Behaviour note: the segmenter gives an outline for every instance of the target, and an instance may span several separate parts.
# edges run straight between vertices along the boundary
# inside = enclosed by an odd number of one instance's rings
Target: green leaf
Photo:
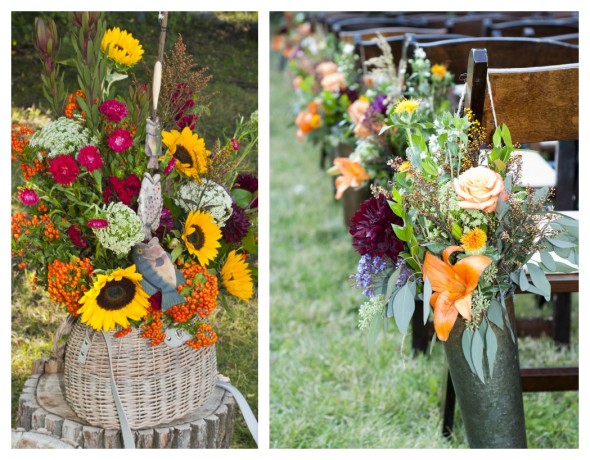
[[[409,282],[404,285],[395,296],[393,299],[392,306],[395,320],[399,330],[404,336],[407,332],[407,329],[415,309],[414,293],[412,293],[411,286],[414,282]]]
[[[575,248],[579,245],[576,243],[555,238],[546,238],[547,241],[554,246],[558,248],[566,249],[571,248]]]
[[[502,124],[501,129],[501,136],[503,141],[506,146],[510,147],[513,146],[510,132],[508,128],[505,124]]]
[[[385,298],[388,301],[393,293],[396,286],[397,281],[399,278],[401,270],[401,268],[397,268],[388,279],[386,291],[384,292]]]
[[[497,343],[497,339],[495,334],[491,327],[488,327],[485,335],[486,353],[488,361],[488,366],[490,378],[494,375],[493,374],[495,359],[498,346]]]
[[[392,197],[395,202],[400,203],[402,202],[402,197],[400,193],[396,188],[392,188]]]
[[[526,274],[524,270],[520,270],[519,279],[519,286],[522,292],[523,291],[527,291],[529,287],[529,283]]]
[[[434,176],[438,175],[438,170],[436,165],[432,159],[431,158],[427,158],[423,160],[422,165],[423,170],[429,175]]]
[[[464,356],[473,374],[477,374],[474,366],[472,357],[471,352],[471,346],[473,339],[474,332],[470,329],[466,328],[463,333],[461,341]]]
[[[556,266],[555,261],[551,255],[546,251],[540,251],[540,257],[542,264],[546,267],[548,271],[553,272],[556,270]]]
[[[502,160],[498,159],[497,159],[493,161],[496,171],[500,172],[505,170],[506,169],[506,165]]]
[[[406,214],[403,207],[401,203],[394,203],[390,206],[394,214],[403,219],[406,215]]]
[[[423,321],[425,325],[427,323],[430,311],[430,299],[432,294],[432,290],[431,283],[428,276],[424,275],[423,296]]]
[[[493,323],[500,329],[503,329],[502,308],[501,304],[495,299],[491,299],[489,307],[487,311],[487,318]]]
[[[238,206],[244,209],[248,208],[253,196],[253,193],[247,190],[238,188],[231,190],[231,194],[235,201]]]
[[[183,248],[182,245],[178,245],[172,250],[171,254],[171,258],[172,262],[175,262],[182,253],[183,252]]]
[[[382,328],[381,329],[382,322],[382,318],[380,314],[374,315],[374,317],[369,328],[367,336],[367,344],[369,352],[374,350],[376,343],[377,339]]]
[[[496,129],[493,135],[493,143],[494,147],[501,147],[501,127],[497,129]]]
[[[535,191],[533,198],[536,201],[544,200],[548,194],[549,188],[546,186]]]
[[[471,344],[471,356],[475,370],[477,375],[484,384],[485,382],[483,367],[483,354],[484,344],[480,334],[475,332]]]
[[[534,264],[527,264],[527,268],[531,277],[533,283],[542,293],[546,300],[550,300],[551,292],[551,286],[542,270],[538,266]]]
[[[452,224],[452,235],[456,240],[460,240],[461,237],[463,232],[461,227],[458,223],[454,222]]]
[[[409,240],[410,236],[408,231],[408,227],[407,225],[403,226],[404,227],[394,224],[392,224],[393,229],[397,237],[402,241],[406,242]]]
[[[510,194],[512,190],[512,176],[511,174],[507,174],[504,181],[505,192],[508,194]]]

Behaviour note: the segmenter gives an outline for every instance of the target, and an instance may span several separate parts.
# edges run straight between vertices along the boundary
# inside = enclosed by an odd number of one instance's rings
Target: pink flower
[[[493,212],[496,208],[498,197],[501,195],[505,197],[507,196],[504,190],[504,183],[502,177],[496,172],[483,166],[470,168],[453,181],[453,187],[460,200],[457,204],[464,209],[477,210],[481,210],[489,212]]]
[[[346,87],[346,78],[344,74],[339,72],[335,72],[326,76],[326,77],[322,78],[321,83],[322,88],[326,90],[331,92],[335,92]]]
[[[107,227],[109,224],[107,220],[103,219],[92,219],[88,221],[86,225],[91,228],[98,229]]]
[[[329,75],[337,72],[338,68],[337,64],[331,61],[327,61],[318,64],[315,69],[318,76],[320,80]]]
[[[107,117],[111,121],[117,123],[119,122],[128,115],[128,110],[125,104],[117,100],[109,100],[102,103],[99,108],[99,111]]]
[[[239,150],[239,143],[236,138],[232,138],[231,141],[232,147],[235,151]]]
[[[170,173],[174,168],[176,162],[176,158],[173,157],[168,163],[165,168],[163,173],[166,175],[170,174]]]
[[[109,136],[107,142],[110,148],[116,152],[120,153],[128,149],[132,145],[133,141],[130,133],[126,130],[121,128],[116,128]]]
[[[103,163],[102,158],[98,149],[95,146],[89,145],[82,148],[78,154],[77,158],[80,164],[87,169],[87,171],[91,172],[102,167]]]
[[[24,205],[28,206],[32,206],[38,203],[39,197],[37,193],[33,189],[27,188],[23,188],[18,191],[18,196],[20,200]]]
[[[75,182],[79,173],[79,167],[76,161],[71,156],[64,154],[60,154],[49,161],[49,171],[53,178],[58,184],[66,186]]]
[[[363,123],[365,116],[370,105],[371,104],[367,101],[360,98],[356,100],[348,107],[347,111],[349,115],[354,126],[354,134],[359,138],[367,137],[370,133],[366,126]]]

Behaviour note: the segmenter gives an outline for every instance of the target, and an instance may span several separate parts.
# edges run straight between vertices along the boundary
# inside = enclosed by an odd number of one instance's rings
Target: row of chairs
[[[557,142],[555,151],[557,168],[555,205],[558,210],[578,209],[578,66],[579,58],[577,13],[533,14],[511,13],[478,13],[450,16],[438,13],[368,16],[356,16],[352,13],[326,15],[317,19],[326,29],[338,34],[341,40],[354,44],[362,62],[381,53],[375,39],[378,30],[384,36],[392,49],[402,76],[412,71],[406,66],[416,47],[422,48],[431,62],[444,63],[455,76],[456,84],[465,84],[465,107],[471,109],[491,135],[494,129],[490,97],[492,93],[498,122],[510,126],[512,137],[522,143]],[[571,293],[579,291],[578,275],[548,275],[555,296],[553,321],[520,319],[517,324],[520,334],[537,336],[542,332],[550,332],[557,343],[570,344]],[[578,368],[522,369],[521,378],[524,391],[562,391],[578,389]],[[455,403],[452,381],[447,373],[442,405],[443,433],[448,436],[452,431]],[[415,350],[425,351],[432,336],[432,324],[425,326],[417,320],[413,325],[412,343]]]

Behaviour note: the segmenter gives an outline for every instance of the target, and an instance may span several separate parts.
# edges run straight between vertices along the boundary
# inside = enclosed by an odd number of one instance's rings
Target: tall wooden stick
[[[158,59],[155,65],[154,70],[153,93],[153,100],[151,118],[154,122],[157,118],[157,108],[161,82],[161,70],[164,54],[164,47],[166,36],[168,13],[167,11],[161,13],[161,20],[160,25],[161,25],[159,41],[158,55]]]

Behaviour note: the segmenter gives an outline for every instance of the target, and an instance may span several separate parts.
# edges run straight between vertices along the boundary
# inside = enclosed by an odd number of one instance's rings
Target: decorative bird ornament
[[[145,172],[143,176],[140,192],[138,199],[138,209],[137,214],[142,222],[145,240],[150,240],[152,233],[150,232],[158,230],[163,204],[160,175],[157,173],[152,176],[149,172]]]

